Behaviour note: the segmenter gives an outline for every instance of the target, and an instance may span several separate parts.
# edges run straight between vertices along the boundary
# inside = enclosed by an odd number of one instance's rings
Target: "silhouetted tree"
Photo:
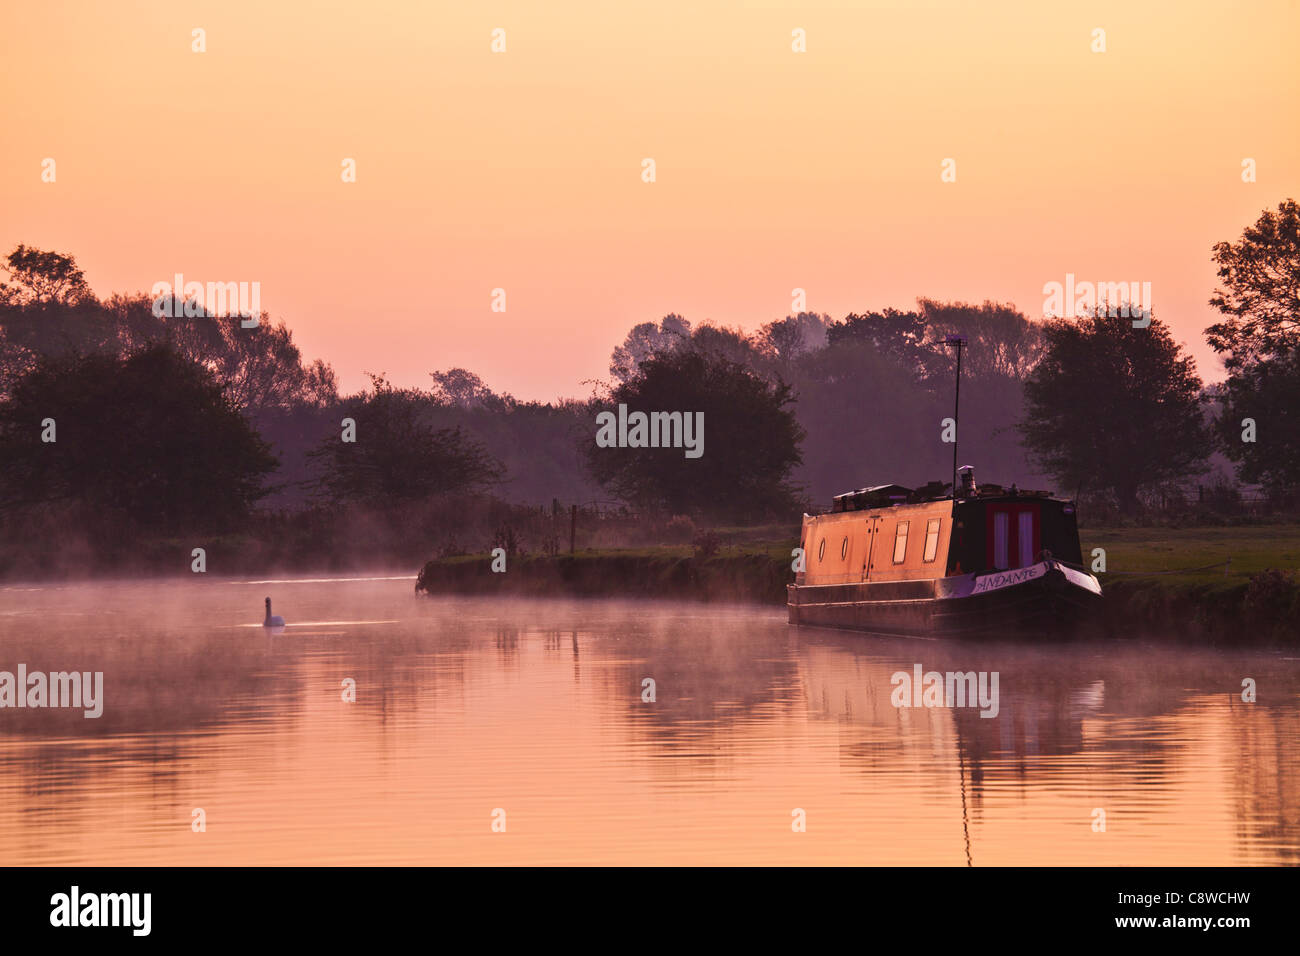
[[[1224,409],[1215,423],[1225,455],[1238,464],[1237,474],[1239,481],[1262,485],[1275,492],[1290,491],[1300,486],[1300,349],[1294,349],[1263,360],[1252,361],[1236,369],[1218,390]],[[1244,440],[1247,418],[1253,420],[1253,441]]]
[[[0,265],[11,281],[0,285],[0,396],[6,395],[13,382],[34,367],[41,356],[60,356],[76,351],[97,351],[117,348],[118,334],[112,323],[105,320],[73,256],[18,245]]]
[[[479,408],[497,404],[497,397],[478,375],[463,368],[453,368],[448,370],[429,373],[433,381],[432,395],[437,402],[463,409]]]
[[[1045,470],[1073,490],[1111,491],[1122,511],[1131,515],[1139,506],[1139,493],[1152,486],[1204,470],[1210,436],[1203,420],[1200,397],[1201,387],[1193,359],[1172,339],[1167,326],[1152,316],[1149,327],[1135,329],[1130,318],[1109,318],[1100,306],[1093,315],[1078,319],[1052,319],[1043,326],[1047,352],[1025,383],[1025,418],[1019,427],[1023,440]]]
[[[318,464],[321,486],[334,501],[360,501],[381,504],[419,499],[442,494],[480,490],[501,479],[501,465],[486,452],[480,443],[457,428],[435,428],[431,419],[436,406],[429,395],[413,389],[396,389],[380,375],[372,375],[372,391],[351,398],[343,404],[344,414],[355,421],[355,441],[343,441],[342,430],[324,439],[311,456]]]
[[[762,325],[755,337],[755,346],[760,353],[783,369],[788,369],[792,363],[804,355],[825,347],[827,342],[827,327],[832,320],[829,315],[819,315],[815,313],[804,312]]]
[[[703,412],[703,457],[687,458],[683,447],[597,447],[595,421],[587,441],[587,463],[594,478],[627,502],[650,511],[742,519],[781,515],[788,519],[796,507],[794,492],[788,481],[792,468],[800,462],[799,444],[804,434],[792,412],[789,386],[769,383],[741,364],[691,349],[661,353],[641,364],[637,376],[615,388],[608,402],[614,412],[623,403],[630,412],[681,412],[683,417]]]
[[[762,357],[755,340],[738,328],[728,328],[705,322],[695,328],[690,337],[689,348],[697,354],[719,359],[743,366],[757,372],[762,363]]]
[[[639,323],[630,330],[623,344],[615,348],[611,356],[610,374],[616,380],[624,383],[636,375],[642,363],[658,354],[690,344],[691,324],[679,315],[669,314],[657,325],[652,322]]]
[[[1215,291],[1210,303],[1229,318],[1206,329],[1207,342],[1218,352],[1226,354],[1225,366],[1231,371],[1253,361],[1300,347],[1300,204],[1289,199],[1279,205],[1276,213],[1265,210],[1255,225],[1246,229],[1238,243],[1220,242],[1213,247],[1213,259],[1218,265],[1218,276],[1224,287]]]
[[[1023,379],[1042,354],[1040,327],[1010,306],[989,302],[978,305],[920,299],[916,310],[853,313],[838,322],[809,312],[768,323],[750,335],[705,323],[694,330],[681,316],[669,316],[670,334],[652,322],[637,326],[615,353],[616,383],[627,381],[648,357],[685,350],[718,356],[748,368],[771,384],[790,384],[798,421],[808,431],[801,446],[802,464],[793,474],[819,498],[865,484],[893,481],[905,483],[941,479],[951,471],[951,447],[940,443],[941,419],[952,412],[953,352],[942,344],[948,331],[966,335],[970,344],[963,367],[962,440],[971,461],[1003,483],[1039,484],[1043,477],[1031,468],[1014,428],[1023,408]]]
[[[121,515],[145,527],[176,532],[197,528],[222,528],[239,520],[263,493],[262,478],[275,467],[275,460],[247,421],[235,408],[209,372],[163,345],[153,345],[122,356],[102,354],[41,359],[33,370],[16,382],[8,399],[0,404],[0,441],[6,461],[0,478],[5,508],[19,508],[53,502],[82,502],[104,516]]]
[[[807,354],[796,365],[793,382],[797,395],[796,413],[807,434],[803,447],[804,467],[800,473],[823,504],[829,496],[871,484],[920,482],[943,477],[952,467],[944,464],[944,452],[951,456],[951,446],[939,443],[941,417],[951,414],[951,397],[941,400],[917,383],[915,370],[880,352],[869,338],[840,337],[824,349]]]
[[[954,350],[944,347],[945,336],[957,333],[966,336],[969,344],[963,355],[963,377],[976,381],[1001,377],[1019,384],[1030,372],[1042,355],[1042,329],[1012,306],[987,301],[978,306],[960,302],[944,302],[922,298],[917,303],[926,326],[926,338],[942,361],[929,363],[933,367],[937,365],[944,389],[951,381],[952,364],[955,360]]]
[[[936,352],[927,341],[925,316],[918,312],[904,312],[888,307],[884,311],[848,315],[843,320],[831,323],[827,329],[828,345],[832,347],[849,342],[855,342],[869,345],[889,360],[905,368],[911,369],[918,381],[927,377]]]
[[[11,382],[34,367],[39,358],[92,353],[124,355],[150,343],[165,342],[175,351],[211,370],[236,406],[256,416],[271,409],[284,409],[303,404],[320,407],[338,400],[333,368],[319,360],[306,365],[284,322],[272,323],[264,313],[256,326],[245,329],[239,317],[178,308],[156,315],[154,300],[145,294],[117,295],[102,303],[95,299],[73,257],[19,246],[10,254],[3,267],[14,281],[0,285],[0,397],[6,393]],[[169,305],[184,306],[178,298]]]
[[[274,408],[283,409],[300,403],[319,407],[338,399],[333,369],[321,360],[307,366],[284,321],[273,323],[265,312],[255,326],[245,328],[239,315],[186,314],[178,307],[175,315],[155,316],[151,298],[141,295],[111,299],[105,308],[132,340],[162,341],[190,359],[206,366],[223,385],[235,406],[256,415]]]
[[[582,440],[590,436],[589,424],[594,413],[587,402],[568,400],[522,402],[510,396],[492,396],[468,407],[448,403],[435,391],[436,403],[429,420],[435,427],[448,428],[460,427],[480,441],[490,456],[503,464],[503,477],[498,492],[519,503],[550,504],[554,498],[567,503],[590,501],[599,496],[599,488],[589,477],[583,461]]]
[[[1300,204],[1290,199],[1278,205],[1277,213],[1265,210],[1255,225],[1247,228],[1237,244],[1220,242],[1213,249],[1222,286],[1209,301],[1229,318],[1206,329],[1207,342],[1224,357],[1229,375],[1221,390],[1224,407],[1216,425],[1224,452],[1238,465],[1238,480],[1261,484],[1275,491],[1300,486]],[[1254,442],[1243,441],[1246,417],[1254,420]]]
[[[58,305],[73,306],[95,299],[74,257],[55,252],[39,250],[20,244],[6,258],[2,268],[11,278],[11,283],[0,283],[0,303],[11,305]]]

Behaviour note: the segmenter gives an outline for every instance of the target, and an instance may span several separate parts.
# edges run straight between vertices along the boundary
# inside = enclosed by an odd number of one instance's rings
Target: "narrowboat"
[[[1082,562],[1074,503],[1044,492],[975,484],[973,470],[962,468],[959,488],[937,481],[918,489],[883,484],[836,496],[830,513],[802,516],[803,568],[787,588],[790,624],[825,626],[904,636],[976,636],[1057,635],[1093,619],[1102,602],[1100,583]]]

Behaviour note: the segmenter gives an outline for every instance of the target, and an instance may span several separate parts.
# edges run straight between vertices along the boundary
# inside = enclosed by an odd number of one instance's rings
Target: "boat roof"
[[[894,484],[883,484],[865,487],[841,494],[833,497],[833,511],[853,511],[953,499],[950,482],[932,481],[918,488]],[[964,494],[957,500],[966,501],[1005,498],[1030,498],[1060,500],[1054,499],[1051,491],[1020,489],[1013,482],[1008,488],[989,481],[976,486],[972,494]]]

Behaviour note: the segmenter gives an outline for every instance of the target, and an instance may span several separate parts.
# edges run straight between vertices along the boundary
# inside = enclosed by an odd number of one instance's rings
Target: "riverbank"
[[[1245,527],[1092,529],[1080,532],[1086,560],[1097,547],[1105,551],[1106,573],[1099,574],[1106,597],[1106,620],[1113,634],[1152,629],[1174,630],[1189,637],[1222,641],[1277,641],[1300,644],[1300,524],[1262,524]]]
[[[552,556],[530,554],[506,559],[506,572],[492,572],[492,558],[488,554],[460,556],[429,561],[421,571],[415,589],[429,593],[550,595],[651,597],[784,605],[786,585],[791,579],[789,546],[723,548],[709,557],[694,554],[689,546],[579,552]]]
[[[1231,528],[1152,528],[1088,529],[1081,533],[1085,558],[1091,564],[1097,548],[1104,550],[1105,571],[1098,574],[1105,593],[1106,632],[1118,637],[1158,633],[1211,642],[1262,641],[1300,642],[1300,525],[1261,525]],[[419,573],[417,592],[438,593],[658,597],[784,605],[786,584],[792,582],[791,553],[797,541],[719,547],[715,553],[701,554],[686,546],[628,550],[579,551],[573,554],[516,556],[507,560],[506,573],[493,573],[488,553],[429,561]]]

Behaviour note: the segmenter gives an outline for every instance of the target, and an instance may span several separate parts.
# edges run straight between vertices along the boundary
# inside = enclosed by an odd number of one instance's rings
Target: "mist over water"
[[[0,864],[285,864],[424,863],[1263,864],[1300,862],[1300,661],[1296,652],[1196,649],[1156,641],[1055,646],[888,639],[787,626],[784,609],[649,602],[416,597],[413,578],[351,575],[338,579],[179,580],[0,587],[0,671],[103,671],[104,715],[87,720],[80,709],[0,709]],[[999,672],[999,714],[984,719],[976,708],[895,708],[891,674],[925,670]],[[268,594],[289,626],[274,636],[260,627]],[[1256,681],[1258,701],[1241,701],[1242,679]],[[795,809],[807,813],[807,833],[790,829]],[[206,832],[191,830],[195,807],[206,813]],[[655,702],[642,701],[644,678],[655,680]],[[506,833],[491,831],[497,808],[505,811]],[[356,682],[356,703],[343,701],[347,678]],[[1106,832],[1094,832],[1095,810],[1105,810]]]

